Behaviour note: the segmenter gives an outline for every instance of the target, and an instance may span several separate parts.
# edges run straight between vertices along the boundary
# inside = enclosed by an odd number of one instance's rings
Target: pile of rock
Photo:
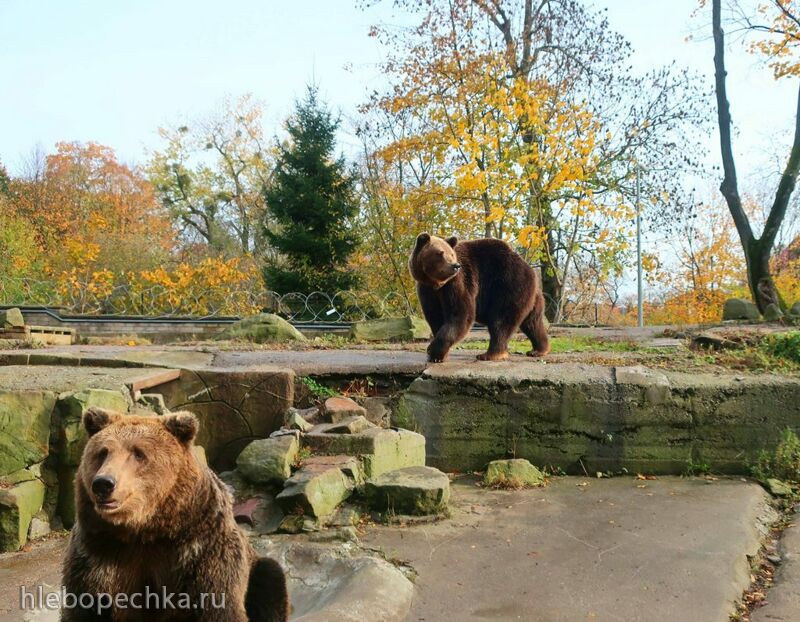
[[[739,298],[733,298],[725,301],[723,309],[723,321],[740,321],[755,322],[760,320],[761,318],[758,308],[754,303],[748,300]],[[800,301],[793,304],[788,310],[786,314],[777,304],[769,304],[765,309],[763,315],[763,320],[767,322],[778,322],[787,318],[796,322],[800,319]]]
[[[86,440],[86,435],[81,423],[82,414],[92,405],[126,412],[130,407],[123,392],[98,389],[87,390],[57,394],[49,391],[0,391],[0,419],[3,423],[3,434],[0,438],[0,551],[14,551],[22,547],[27,541],[47,534],[50,530],[73,525],[75,512],[73,489],[73,480]]]
[[[449,494],[449,479],[443,472],[425,466],[425,437],[407,430],[382,428],[368,419],[366,409],[348,398],[329,398],[322,407],[303,410],[290,409],[284,427],[267,438],[251,442],[238,456],[236,472],[222,474],[223,479],[234,487],[237,500],[237,514],[240,521],[251,524],[258,532],[314,530],[326,525],[352,525],[358,518],[358,508],[366,506],[371,511],[401,515],[437,515],[446,511]],[[273,498],[269,491],[278,491]],[[283,513],[279,521],[276,512]]]
[[[126,389],[114,390],[89,388],[78,391],[57,393],[49,391],[0,391],[0,422],[2,426],[0,437],[0,552],[19,550],[27,541],[47,535],[51,530],[71,527],[75,521],[74,480],[88,436],[82,424],[83,415],[91,407],[99,407],[118,412],[161,415],[169,413],[160,394],[138,394],[135,404]],[[196,445],[195,456],[205,464],[205,453],[202,447]]]

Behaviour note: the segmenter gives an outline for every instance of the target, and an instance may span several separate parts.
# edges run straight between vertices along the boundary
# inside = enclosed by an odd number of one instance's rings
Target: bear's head
[[[462,267],[458,260],[455,248],[458,242],[456,237],[445,239],[425,233],[418,236],[409,261],[409,267],[412,275],[416,281],[439,289],[458,274]]]
[[[89,435],[78,472],[78,482],[97,517],[110,524],[135,528],[145,526],[157,512],[165,510],[162,506],[177,486],[184,486],[200,478],[200,466],[193,454],[192,445],[198,430],[198,421],[192,413],[182,412],[161,416],[142,416],[124,415],[98,408],[91,408],[84,414],[83,423]]]

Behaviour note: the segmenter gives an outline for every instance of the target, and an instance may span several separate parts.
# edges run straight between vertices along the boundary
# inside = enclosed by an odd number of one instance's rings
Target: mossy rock
[[[246,341],[254,343],[269,343],[293,341],[305,341],[305,337],[287,321],[277,315],[265,313],[245,318],[235,323],[214,338],[218,340],[233,340]]]
[[[397,514],[424,515],[440,514],[446,510],[450,495],[450,485],[448,476],[437,469],[425,466],[413,466],[384,473],[367,481],[365,489],[365,495],[371,508],[381,511],[386,511]]]
[[[237,469],[249,482],[257,484],[275,482],[282,482],[291,476],[291,466],[296,460],[299,449],[299,443],[296,436],[290,434],[277,437],[257,440],[248,444],[236,459]]]
[[[18,484],[8,489],[0,490],[0,551],[6,552],[19,550],[27,541],[27,536],[32,518],[41,510],[45,497],[45,484],[36,478]]]
[[[508,488],[517,488],[543,486],[545,482],[545,475],[527,460],[523,459],[511,459],[507,460],[498,460],[490,462],[485,473],[484,485]]]
[[[78,392],[59,396],[57,408],[58,416],[58,451],[60,464],[75,467],[79,465],[88,437],[82,423],[83,416],[90,407],[98,407],[117,412],[127,413],[129,407],[128,400],[122,392],[102,389],[87,389]]]
[[[424,319],[414,316],[408,316],[400,318],[389,318],[354,322],[351,326],[350,337],[359,341],[407,341],[427,339],[431,337],[430,327]]]
[[[51,422],[51,418],[56,401],[55,393],[44,391],[0,391],[0,476],[4,476],[44,460],[48,454]]]
[[[771,303],[765,308],[764,315],[764,320],[768,322],[774,322],[782,320],[784,318],[784,314],[778,305]]]
[[[20,328],[25,326],[24,318],[19,308],[12,308],[0,311],[0,328]]]
[[[742,320],[755,321],[760,318],[760,314],[756,305],[748,300],[739,298],[727,299],[724,304],[723,311],[723,321],[736,320]]]

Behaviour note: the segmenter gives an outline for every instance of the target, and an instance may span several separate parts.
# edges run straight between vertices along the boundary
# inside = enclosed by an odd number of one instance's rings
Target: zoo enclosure
[[[153,285],[143,288],[123,283],[108,287],[100,287],[94,282],[45,280],[0,277],[0,307],[26,307],[31,314],[35,308],[41,317],[36,324],[59,325],[66,321],[91,323],[101,320],[121,326],[126,323],[160,322],[174,326],[180,321],[225,325],[245,316],[260,312],[275,313],[293,324],[309,328],[343,327],[359,321],[421,314],[415,295],[392,291],[386,293],[348,290],[333,293],[318,291],[308,293],[294,292],[282,294],[265,289],[258,283],[227,286],[221,289],[191,288],[179,293],[163,285]],[[593,325],[608,324],[610,319],[603,309],[590,300],[568,300],[562,305],[566,322]]]

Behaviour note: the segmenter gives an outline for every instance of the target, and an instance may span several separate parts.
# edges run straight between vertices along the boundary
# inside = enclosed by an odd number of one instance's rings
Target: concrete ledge
[[[747,473],[761,449],[773,449],[785,427],[800,429],[800,379],[774,375],[698,374],[663,372],[642,367],[612,367],[516,361],[512,363],[447,363],[430,367],[406,391],[394,415],[394,424],[416,430],[426,437],[428,464],[444,470],[467,471],[481,469],[491,460],[510,456],[525,458],[538,465],[552,465],[573,473],[627,470],[631,472],[682,473],[689,463],[706,463],[717,473]]]

